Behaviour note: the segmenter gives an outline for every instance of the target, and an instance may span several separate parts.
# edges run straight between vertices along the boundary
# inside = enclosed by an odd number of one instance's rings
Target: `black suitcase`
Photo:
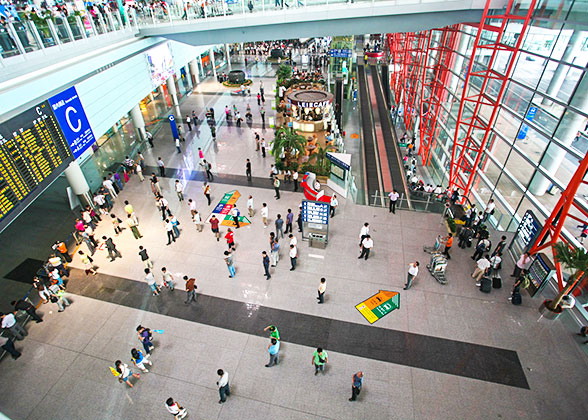
[[[521,305],[522,303],[522,296],[520,292],[518,291],[514,291],[512,294],[511,303],[514,305]]]
[[[498,289],[502,287],[502,282],[501,278],[499,274],[495,274],[492,278],[492,287],[496,289]]]
[[[490,293],[492,289],[492,283],[491,279],[487,277],[483,277],[481,280],[480,291],[486,293]]]

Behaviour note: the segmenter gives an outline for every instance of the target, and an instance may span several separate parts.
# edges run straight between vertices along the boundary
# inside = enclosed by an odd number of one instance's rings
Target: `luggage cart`
[[[445,274],[447,266],[447,259],[440,253],[432,253],[430,261],[426,266],[429,271],[434,278],[441,284],[445,285],[447,283],[447,279]]]
[[[435,243],[433,247],[424,246],[422,251],[429,253],[434,254],[432,253],[437,253],[441,252],[442,239],[442,235],[438,235],[436,239]]]

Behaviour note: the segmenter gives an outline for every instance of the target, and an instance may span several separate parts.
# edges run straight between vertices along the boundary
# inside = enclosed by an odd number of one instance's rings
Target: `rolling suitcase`
[[[480,291],[486,293],[490,293],[492,288],[492,283],[491,279],[487,277],[483,277],[481,280]]]
[[[502,281],[499,273],[495,273],[492,278],[492,287],[496,289],[498,289],[502,287]]]

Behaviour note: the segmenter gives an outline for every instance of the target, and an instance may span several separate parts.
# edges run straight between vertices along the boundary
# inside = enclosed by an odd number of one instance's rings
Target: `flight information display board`
[[[24,207],[37,196],[62,172],[73,159],[72,153],[48,101],[44,101],[38,105],[0,124],[0,231],[20,213],[14,210],[20,206]]]

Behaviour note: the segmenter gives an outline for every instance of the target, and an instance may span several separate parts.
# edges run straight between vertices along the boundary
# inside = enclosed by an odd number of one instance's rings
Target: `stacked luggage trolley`
[[[436,239],[435,243],[433,247],[424,246],[423,251],[432,254],[429,262],[426,266],[428,270],[435,279],[441,284],[445,285],[447,281],[446,275],[447,261],[446,257],[442,253],[441,249],[442,245],[442,238],[440,234]]]

